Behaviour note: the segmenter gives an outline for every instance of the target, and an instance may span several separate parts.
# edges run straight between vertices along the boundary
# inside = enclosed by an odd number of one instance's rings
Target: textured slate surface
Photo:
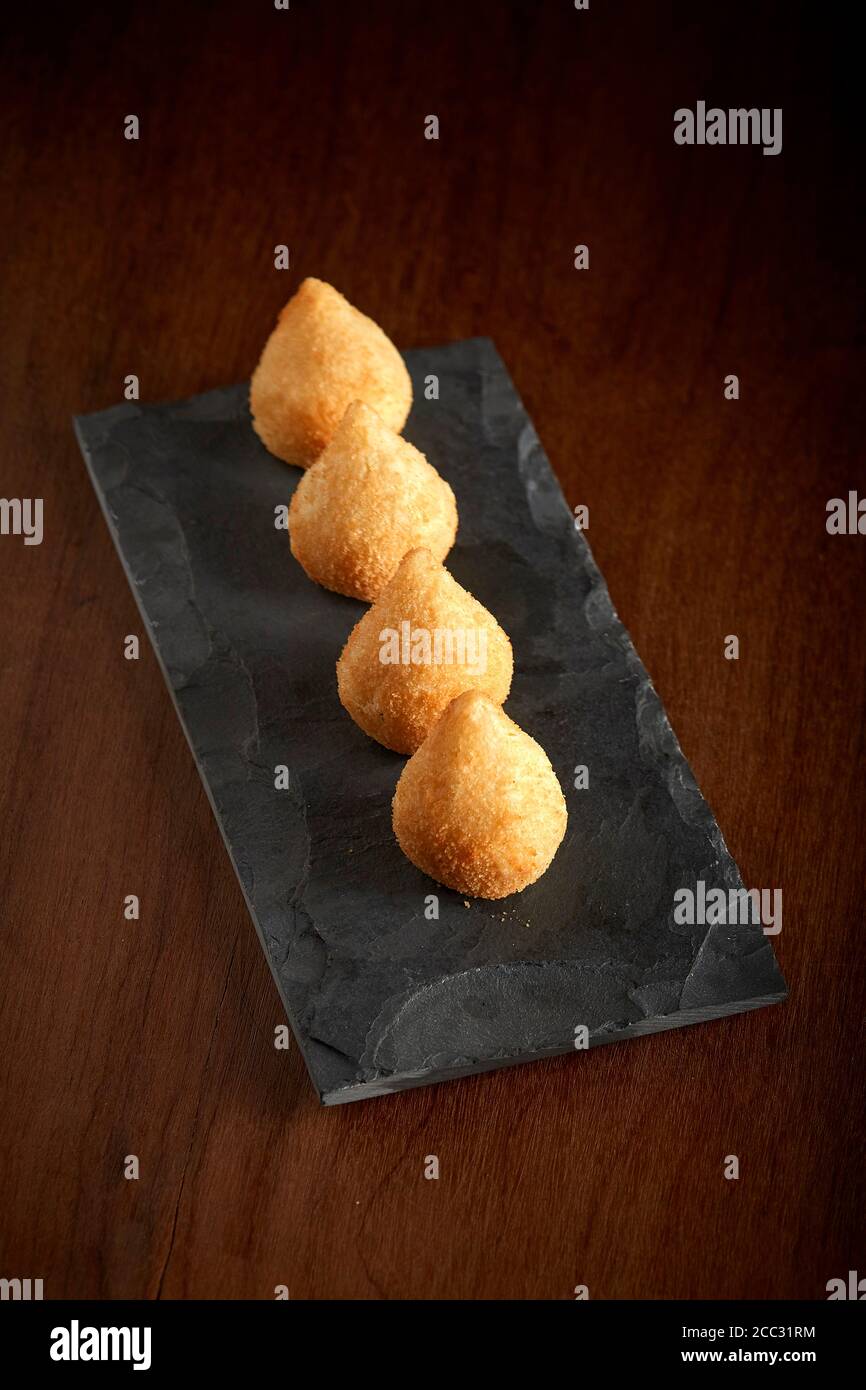
[[[458,542],[447,563],[456,578],[490,608],[512,639],[517,669],[506,711],[545,747],[567,795],[570,828],[551,868],[537,885],[500,903],[472,902],[435,885],[407,862],[392,838],[389,803],[404,760],[369,741],[343,711],[336,696],[335,659],[365,605],[325,592],[306,579],[274,524],[274,507],[289,500],[301,474],[269,456],[250,427],[245,384],[165,406],[126,404],[76,420],[77,433],[119,553],[160,659],[310,1074],[324,1103],[337,1103],[572,1050],[575,1026],[586,1024],[592,1045],[701,1021],[778,1001],[787,992],[769,940],[758,927],[675,925],[674,892],[703,880],[710,887],[741,887],[741,879],[595,565],[494,346],[484,339],[406,353],[417,399],[405,433],[453,485],[461,514]],[[426,374],[439,375],[440,400],[423,399]],[[573,790],[573,768],[588,765],[590,789]],[[290,790],[273,787],[277,764],[290,768]],[[425,918],[425,898],[438,893],[440,920]]]

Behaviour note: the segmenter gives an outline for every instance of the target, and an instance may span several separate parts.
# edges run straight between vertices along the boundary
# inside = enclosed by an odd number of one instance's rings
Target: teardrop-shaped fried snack
[[[375,322],[358,311],[333,286],[314,278],[306,278],[282,310],[251,379],[250,400],[254,428],[271,453],[289,463],[307,468],[328,444],[351,401],[364,400],[374,407],[388,426],[400,433],[413,403],[410,377],[399,353]]]
[[[289,515],[291,551],[311,579],[334,591],[370,602],[378,597],[408,551],[421,545],[441,562],[455,541],[457,513],[453,491],[419,450],[388,428],[373,409],[358,401],[349,406],[330,444],[301,479],[292,499]]]
[[[508,696],[513,670],[511,643],[490,613],[424,548],[406,554],[389,585],[353,629],[336,666],[340,701],[362,730],[389,749],[402,753],[414,753],[453,698],[468,689],[480,691],[499,704]]]
[[[393,828],[400,847],[415,866],[438,882],[462,894],[495,900],[519,892],[540,878],[550,864],[565,834],[568,813],[560,784],[543,749],[494,702],[476,691],[467,691],[452,702],[423,744],[403,769],[393,800]]]

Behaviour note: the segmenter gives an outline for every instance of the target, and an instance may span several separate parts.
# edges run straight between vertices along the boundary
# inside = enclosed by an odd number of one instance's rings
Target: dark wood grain
[[[827,1279],[866,1267],[861,1219],[864,960],[864,538],[827,535],[825,502],[865,484],[862,299],[863,191],[849,126],[853,108],[826,15],[790,4],[699,5],[538,3],[293,3],[285,14],[262,2],[38,8],[3,31],[3,290],[2,495],[45,498],[45,543],[0,537],[3,603],[0,690],[3,939],[0,1275],[44,1278],[46,1297],[268,1297],[283,1283],[295,1298],[513,1298],[628,1297],[824,1297]],[[589,504],[591,545],[747,882],[784,889],[784,927],[775,944],[792,993],[787,1004],[757,1014],[332,1111],[320,1111],[297,1052],[273,1049],[279,1001],[152,652],[125,662],[122,637],[141,628],[72,435],[69,416],[118,401],[126,373],[138,373],[144,399],[172,398],[247,377],[278,307],[305,273],[331,280],[404,346],[489,334],[506,359],[571,503]],[[673,109],[696,101],[784,107],[784,153],[674,146]],[[122,920],[125,894],[141,895],[141,921]],[[292,272],[273,269],[273,246],[290,245]],[[590,271],[572,269],[575,243],[590,245]],[[742,399],[724,400],[723,376],[738,373]],[[123,140],[126,114],[140,115],[141,140]],[[440,115],[439,143],[421,137],[428,113]],[[425,1154],[441,1160],[440,1181],[423,1180]],[[722,659],[728,633],[740,636],[740,661]],[[740,1180],[723,1179],[725,1155],[740,1156]],[[142,1177],[125,1181],[123,1158],[135,1153]]]

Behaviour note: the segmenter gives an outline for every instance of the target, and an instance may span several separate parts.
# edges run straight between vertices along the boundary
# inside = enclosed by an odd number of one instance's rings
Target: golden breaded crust
[[[362,400],[373,406],[391,429],[401,432],[412,404],[411,380],[400,354],[375,322],[358,311],[333,287],[319,279],[307,278],[283,308],[252,377],[249,395],[254,427],[269,451],[287,462],[308,468],[331,439],[351,401]]]
[[[389,428],[369,405],[357,402],[350,405],[328,446],[301,479],[290,505],[289,528],[291,551],[310,578],[335,592],[373,602],[392,578],[407,551],[423,545],[440,562],[455,543],[457,512],[453,491],[421,452]]]
[[[540,878],[550,864],[564,836],[568,815],[560,784],[543,749],[492,701],[472,690],[455,699],[402,772],[393,800],[393,827],[398,843],[411,862],[434,880],[462,894],[495,900],[520,891]]]
[[[420,547],[406,555],[389,584],[352,631],[337,664],[339,698],[350,715],[368,735],[395,752],[414,753],[450,702],[465,689],[481,691],[498,704],[507,698],[514,670],[510,640],[489,612],[450,575],[429,552]],[[424,664],[400,661],[382,662],[382,652],[395,644],[388,634],[397,634],[402,649],[403,624],[408,624],[414,640],[426,631],[434,642],[437,631],[456,653],[462,640],[467,655],[473,643],[476,656],[484,643],[484,670],[478,661],[457,661]]]

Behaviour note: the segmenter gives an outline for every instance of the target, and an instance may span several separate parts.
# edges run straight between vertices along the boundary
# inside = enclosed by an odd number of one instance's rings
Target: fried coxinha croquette
[[[372,603],[394,575],[405,554],[422,545],[438,562],[444,559],[454,542],[457,528],[457,510],[453,492],[422,453],[388,427],[371,407],[358,401],[349,406],[333,438],[311,468],[304,474],[293,496],[288,517],[291,551],[310,578],[331,590]]]
[[[400,354],[375,322],[358,311],[333,286],[314,278],[307,278],[282,310],[251,379],[250,400],[254,428],[269,451],[286,462],[308,468],[331,440],[349,404],[359,399],[374,407],[387,425],[398,433],[404,427],[412,402],[411,381]]]
[[[310,277],[284,307],[251,379],[250,402],[255,431],[273,455],[309,470],[297,486],[289,511],[291,551],[309,576],[327,588],[374,604],[352,631],[336,666],[340,701],[362,730],[387,748],[410,756],[393,797],[393,828],[400,847],[418,869],[458,893],[495,900],[519,892],[544,874],[564,837],[568,817],[561,788],[544,750],[500,709],[510,689],[514,662],[509,638],[486,609],[454,580],[442,564],[456,538],[457,512],[453,491],[418,450],[399,436],[412,404],[412,385],[402,358],[383,332],[326,283]]]
[[[511,642],[492,616],[425,548],[416,549],[406,555],[388,586],[354,628],[337,663],[338,692],[342,704],[363,731],[386,747],[404,754],[416,751],[449,703],[464,690],[480,690],[500,704],[508,696],[513,670]]]
[[[511,720],[497,704],[478,691],[467,691],[454,700],[400,775],[393,801],[393,830],[402,849],[413,864],[436,881],[460,893],[488,899],[497,899],[519,892],[540,878],[549,866],[566,832],[567,810],[560,784],[543,749]]]

